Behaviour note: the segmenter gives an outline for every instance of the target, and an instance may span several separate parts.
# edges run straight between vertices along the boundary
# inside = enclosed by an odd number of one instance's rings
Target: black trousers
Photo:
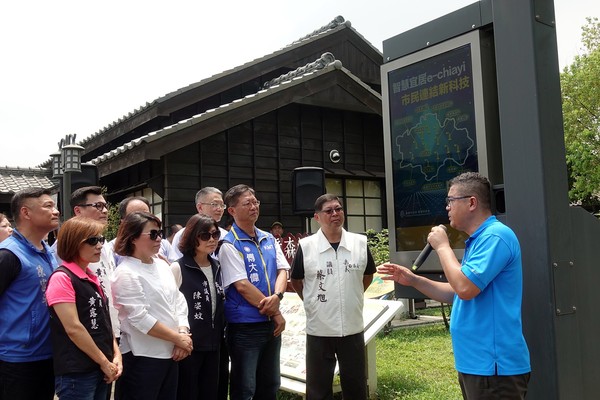
[[[0,361],[0,400],[54,400],[54,382],[53,363],[52,359],[32,362],[14,363]]]
[[[134,356],[132,352],[123,354],[123,374],[120,379],[121,383],[120,387],[122,400],[176,400],[177,393],[178,373],[178,363],[170,359],[162,359],[138,356]]]
[[[497,375],[491,376],[484,376],[458,373],[460,387],[465,400],[524,400],[527,393],[528,382],[530,378],[530,373],[520,375],[508,376],[501,376]]]
[[[218,400],[227,400],[229,396],[229,377],[230,373],[229,368],[230,359],[225,337],[222,338],[220,349],[219,371],[218,396]]]
[[[217,400],[218,396],[219,380],[219,363],[220,357],[218,349],[217,351],[192,351],[191,355],[179,362],[179,375],[177,393],[177,400]]]
[[[338,361],[342,391],[344,400],[367,400],[367,394],[364,333],[342,337],[323,337],[307,335],[306,350],[306,376],[307,400],[329,400],[333,398],[333,392],[332,388],[336,362],[336,357]]]

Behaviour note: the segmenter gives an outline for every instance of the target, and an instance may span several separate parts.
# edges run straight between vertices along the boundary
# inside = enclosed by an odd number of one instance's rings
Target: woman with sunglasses
[[[120,225],[115,244],[115,252],[123,257],[113,276],[111,287],[121,326],[121,337],[120,344],[123,355],[124,372],[120,382],[121,399],[168,400],[177,398],[178,362],[188,356],[192,350],[192,340],[189,334],[188,310],[185,298],[179,290],[167,263],[156,256],[160,248],[162,235],[161,228],[161,221],[155,216],[146,212],[135,212],[128,215]]]
[[[46,292],[47,303],[50,309],[55,379],[55,390],[60,400],[72,399],[83,400],[105,400],[111,382],[115,381],[122,373],[121,355],[113,334],[108,307],[108,301],[97,277],[88,265],[99,261],[102,248],[105,240],[102,234],[104,227],[100,222],[84,217],[74,217],[64,223],[59,231],[57,252],[63,263],[50,277]]]
[[[170,266],[180,290],[186,298],[189,311],[188,315],[194,347],[191,356],[180,362],[178,390],[178,400],[217,399],[219,374],[220,343],[223,336],[224,324],[223,307],[224,295],[219,262],[210,255],[217,249],[220,236],[219,226],[213,218],[198,213],[190,218],[178,247],[184,256]]]

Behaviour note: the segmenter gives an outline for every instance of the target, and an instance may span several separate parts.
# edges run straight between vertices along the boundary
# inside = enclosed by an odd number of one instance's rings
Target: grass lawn
[[[454,365],[450,336],[443,323],[409,328],[396,329],[387,335],[380,334],[377,338],[377,364],[378,386],[377,392],[379,400],[450,400],[462,398]]]
[[[376,338],[378,387],[376,396],[380,400],[449,400],[462,399],[454,364],[450,335],[443,323],[396,329],[386,335],[380,333]],[[439,308],[420,310],[416,314],[433,315],[441,315]],[[301,397],[281,392],[278,399],[295,400]],[[337,395],[335,399],[341,399],[341,395]]]

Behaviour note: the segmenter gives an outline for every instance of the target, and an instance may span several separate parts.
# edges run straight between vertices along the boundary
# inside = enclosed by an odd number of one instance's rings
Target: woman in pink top
[[[106,239],[101,235],[104,228],[102,224],[92,219],[81,217],[75,217],[63,223],[58,235],[57,254],[64,262],[49,278],[46,296],[51,315],[51,332],[53,348],[55,380],[55,390],[60,400],[105,400],[111,383],[122,374],[121,354],[113,334],[108,308],[108,301],[94,272],[87,267],[89,263],[99,262],[102,246]]]

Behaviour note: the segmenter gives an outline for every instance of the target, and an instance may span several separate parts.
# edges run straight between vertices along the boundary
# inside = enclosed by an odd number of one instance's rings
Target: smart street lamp
[[[52,178],[61,178],[60,198],[62,207],[61,214],[64,220],[70,219],[72,212],[70,203],[71,191],[71,174],[74,172],[81,172],[81,156],[85,148],[76,144],[75,143],[76,134],[69,134],[58,143],[59,147],[58,151],[51,154],[52,160]]]

